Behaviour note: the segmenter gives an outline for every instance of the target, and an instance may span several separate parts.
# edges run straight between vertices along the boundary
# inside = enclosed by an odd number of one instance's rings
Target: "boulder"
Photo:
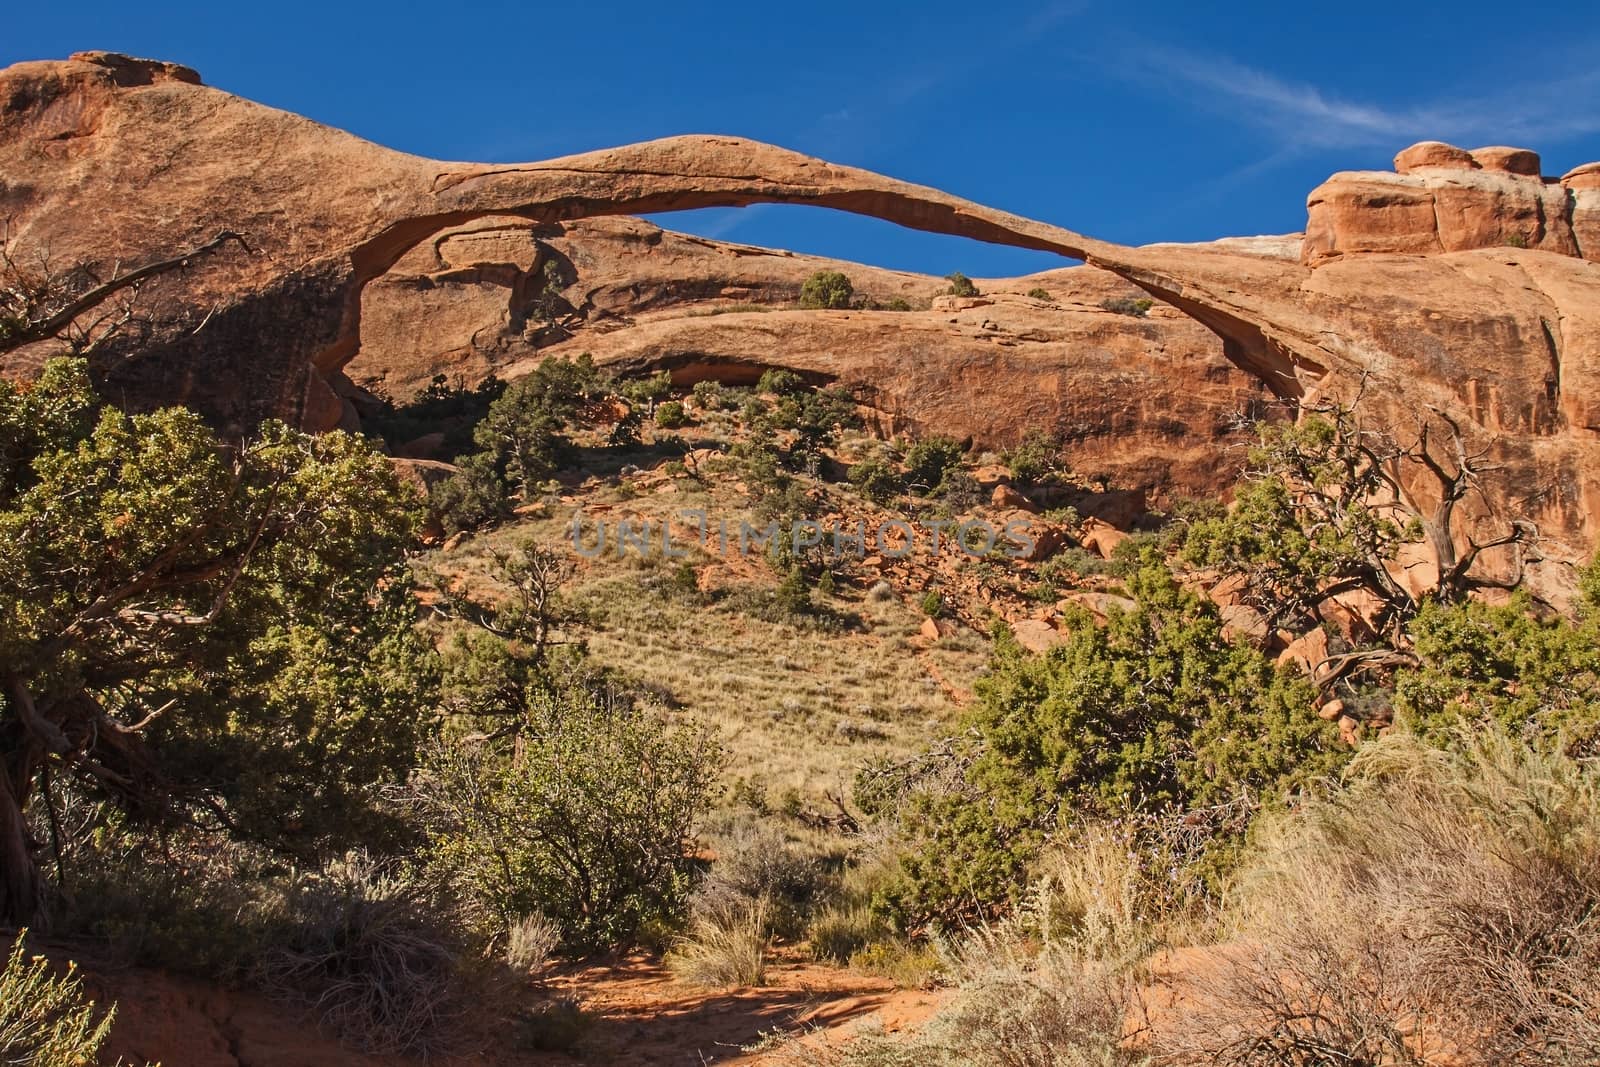
[[[996,544],[1003,549],[1021,553],[1016,557],[1033,563],[1047,559],[1069,543],[1069,537],[1065,529],[1022,509],[998,513],[994,523],[998,539]],[[1009,530],[1016,540],[1007,540]]]
[[[1037,512],[1038,508],[1028,497],[1010,485],[1004,484],[997,484],[991,494],[991,505],[997,508],[1011,510],[1022,510],[1030,512]]]
[[[1232,639],[1239,639],[1260,647],[1265,647],[1270,640],[1271,634],[1265,617],[1256,609],[1244,604],[1229,604],[1219,609],[1223,625],[1223,636]]]
[[[1113,610],[1127,612],[1135,610],[1137,606],[1135,601],[1125,596],[1099,591],[1090,590],[1070,593],[1057,603],[1058,610],[1066,611],[1074,607],[1086,609],[1093,615],[1097,623],[1105,623]]]
[[[1316,681],[1318,675],[1318,668],[1324,664],[1329,655],[1328,636],[1326,631],[1319,627],[1291,639],[1277,657],[1277,662],[1280,666],[1287,665],[1294,665]]]
[[[1483,170],[1536,178],[1541,178],[1541,158],[1538,153],[1528,149],[1500,146],[1493,146],[1471,150],[1469,156]]]
[[[1023,619],[1011,624],[1012,633],[1023,648],[1034,653],[1042,653],[1065,642],[1068,638],[1066,634],[1058,630],[1047,621],[1035,619]]]
[[[1427,167],[1440,167],[1458,169],[1479,169],[1481,164],[1466,150],[1439,141],[1423,141],[1406,148],[1394,157],[1394,170],[1400,174],[1407,174],[1417,169]]]
[[[1105,559],[1111,559],[1117,547],[1129,539],[1130,535],[1108,524],[1095,519],[1085,521],[1079,542],[1085,549],[1096,553]]]

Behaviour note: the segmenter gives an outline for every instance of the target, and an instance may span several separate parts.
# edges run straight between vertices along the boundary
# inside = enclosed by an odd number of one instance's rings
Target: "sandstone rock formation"
[[[1441,142],[1420,142],[1395,156],[1395,172],[1340,172],[1310,193],[1303,258],[1314,265],[1344,254],[1380,252],[1420,255],[1496,247],[1532,248],[1600,261],[1600,234],[1596,234],[1596,196],[1585,195],[1580,206],[1578,191],[1591,194],[1600,184],[1590,166],[1573,171],[1558,181],[1541,177],[1540,156],[1527,149],[1496,146],[1467,151]]]
[[[1059,435],[1073,470],[1145,491],[1154,505],[1178,496],[1213,496],[1227,489],[1244,457],[1249,420],[1268,414],[1269,395],[1259,381],[1226,361],[1216,335],[1170,308],[1158,305],[1145,319],[1115,314],[1101,304],[1142,293],[1108,272],[1081,266],[1014,280],[980,280],[981,299],[938,297],[945,280],[675,234],[638,219],[601,219],[541,226],[500,216],[442,232],[409,252],[363,294],[361,350],[343,370],[358,386],[404,399],[440,374],[474,384],[491,372],[513,378],[549,356],[587,354],[618,371],[670,370],[682,385],[707,377],[735,385],[752,383],[771,366],[849,387],[882,434],[940,432],[995,448],[1014,444],[1030,429]],[[922,310],[806,312],[794,309],[801,285],[814,271],[845,270],[860,294],[882,303],[901,298]],[[562,281],[559,324],[552,327],[536,308],[548,266]],[[1052,294],[1048,302],[1025,294],[1041,287]]]
[[[1414,433],[1431,408],[1461,413],[1469,444],[1489,463],[1471,521],[1493,526],[1496,512],[1517,511],[1539,522],[1552,563],[1535,574],[1536,585],[1557,594],[1571,581],[1566,566],[1591,552],[1600,510],[1600,271],[1578,257],[1594,227],[1594,171],[1579,167],[1565,185],[1534,180],[1526,156],[1497,150],[1470,157],[1476,169],[1437,149],[1413,154],[1408,174],[1337,176],[1314,195],[1303,264],[1217,247],[1124,248],[906,183],[736,138],[691,135],[520,166],[442,163],[396,153],[308,121],[204,87],[185,67],[86,53],[66,62],[21,63],[0,73],[0,209],[14,242],[111,275],[118,265],[149,263],[233,229],[247,237],[250,250],[228,247],[152,280],[140,292],[149,330],[134,349],[105,351],[100,370],[112,392],[132,404],[189,401],[233,427],[273,413],[316,428],[352,421],[341,372],[362,347],[362,292],[423,241],[476,219],[509,215],[542,225],[583,217],[770,202],[808,203],[872,215],[908,226],[1060,254],[1120,275],[1218,334],[1226,358],[1284,399],[1362,395],[1368,418],[1402,437]],[[44,355],[38,346],[5,354],[0,370],[23,374]],[[1401,472],[1420,497],[1427,482]]]

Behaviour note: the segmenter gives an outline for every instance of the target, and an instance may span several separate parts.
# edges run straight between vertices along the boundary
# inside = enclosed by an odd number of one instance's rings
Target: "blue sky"
[[[476,2],[408,7],[405,3],[135,4],[75,1],[69,4],[16,3],[6,17],[0,64],[97,47],[180,61],[198,68],[208,83],[351,131],[394,148],[447,159],[521,161],[689,131],[740,134],[890,174],[1112,240],[1132,243],[1295,231],[1303,225],[1305,193],[1335,169],[1387,168],[1396,150],[1425,137],[1474,146],[1507,142],[1541,150],[1548,175],[1600,157],[1600,5],[1580,3],[1523,18],[1502,3],[1293,5],[1278,3],[1101,3],[1090,0],[757,4]],[[1057,265],[1053,257],[905,231],[882,223],[802,207],[764,207],[663,216],[658,222],[697,233],[933,273],[1015,274]]]

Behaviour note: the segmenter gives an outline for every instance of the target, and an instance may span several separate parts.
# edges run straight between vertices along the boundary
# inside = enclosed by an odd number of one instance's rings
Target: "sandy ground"
[[[558,971],[547,980],[549,993],[578,997],[591,1021],[577,1054],[501,1051],[432,1059],[445,1067],[486,1067],[491,1064],[705,1065],[776,1065],[781,1053],[746,1050],[772,1034],[822,1034],[829,1042],[845,1041],[857,1025],[869,1021],[891,1032],[917,1027],[948,999],[948,991],[897,990],[887,981],[811,962],[793,950],[780,951],[768,968],[766,986],[710,992],[679,983],[654,957],[640,955]],[[258,996],[156,972],[100,966],[88,958],[83,965],[90,991],[103,1003],[115,1000],[119,1008],[103,1063],[159,1063],[166,1067],[410,1067],[416,1060],[364,1055],[339,1046],[296,1009]],[[58,946],[39,945],[52,959],[62,955]]]

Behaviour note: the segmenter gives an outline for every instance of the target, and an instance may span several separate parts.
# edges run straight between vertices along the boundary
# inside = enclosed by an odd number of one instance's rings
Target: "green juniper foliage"
[[[850,308],[854,290],[850,279],[839,271],[817,271],[802,284],[800,306],[805,309],[843,309]]]
[[[249,439],[225,446],[193,412],[173,407],[133,416],[99,404],[81,360],[56,360],[28,387],[0,383],[0,582],[9,594],[0,600],[0,752],[11,788],[0,790],[0,913],[26,920],[42,903],[35,855],[9,833],[48,770],[144,818],[196,821],[294,850],[371,831],[374,794],[404,777],[416,747],[416,724],[431,698],[423,663],[428,653],[413,631],[401,558],[412,541],[416,502],[386,460],[361,439],[337,432],[313,437],[270,422]]]
[[[1244,798],[1251,804],[1279,805],[1309,783],[1337,770],[1347,756],[1332,728],[1312,713],[1313,692],[1306,681],[1277,668],[1256,649],[1224,638],[1217,609],[1206,597],[1181,587],[1158,559],[1148,554],[1128,585],[1137,605],[1097,627],[1086,614],[1067,620],[1068,641],[1042,655],[1029,655],[1002,631],[990,675],[978,682],[978,702],[966,723],[978,740],[959,789],[913,796],[906,819],[915,843],[899,882],[879,900],[905,922],[959,923],[1020,892],[1031,863],[1048,837],[1076,818],[1178,809],[1195,810]]]

